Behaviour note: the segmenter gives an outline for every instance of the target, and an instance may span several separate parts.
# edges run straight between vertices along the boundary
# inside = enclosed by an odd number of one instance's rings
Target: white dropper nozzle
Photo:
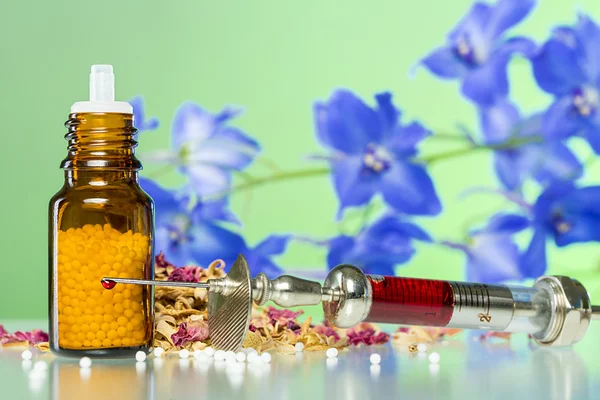
[[[82,102],[78,102],[72,105],[71,109],[71,113],[97,112],[108,113],[122,113],[133,114],[132,106],[128,103],[115,101],[114,76],[112,65],[92,65],[89,80],[89,101]]]

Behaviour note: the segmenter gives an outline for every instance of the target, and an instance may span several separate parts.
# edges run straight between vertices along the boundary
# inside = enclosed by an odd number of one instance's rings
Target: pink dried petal
[[[319,325],[312,328],[314,332],[315,332],[321,335],[324,335],[328,337],[333,337],[336,342],[340,340],[340,336],[339,335],[332,327],[324,325]]]
[[[171,339],[175,346],[183,346],[190,342],[201,341],[207,339],[209,334],[208,325],[203,321],[195,321],[191,322],[184,322],[179,325],[178,331],[171,335]]]
[[[4,327],[0,325],[0,344],[6,344],[16,342],[22,342],[27,341],[31,344],[35,344],[48,341],[48,334],[38,329],[28,332],[17,331],[12,334],[8,333],[4,328]]]
[[[178,268],[173,264],[172,264],[165,259],[165,254],[161,251],[155,258],[155,268],[165,268],[169,267]]]
[[[304,312],[302,310],[295,312],[290,310],[284,309],[279,309],[269,306],[266,310],[267,316],[269,317],[273,324],[275,324],[275,322],[279,322],[280,325],[287,325],[291,321],[295,320],[295,319]]]
[[[175,269],[167,278],[168,281],[189,282],[199,282],[203,269],[198,266],[187,266]]]
[[[367,345],[383,344],[389,342],[390,335],[384,332],[376,332],[373,326],[367,323],[362,323],[357,326],[348,330],[346,334],[348,339],[349,344],[354,345],[364,344]]]
[[[399,327],[396,332],[403,333],[409,333],[409,332],[411,328],[405,327]]]

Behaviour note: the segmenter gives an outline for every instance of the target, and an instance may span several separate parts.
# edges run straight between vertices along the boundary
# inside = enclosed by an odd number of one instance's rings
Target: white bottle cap
[[[88,113],[92,112],[107,113],[120,113],[133,114],[133,109],[130,103],[115,101],[114,78],[113,67],[110,65],[92,65],[90,74],[89,85],[89,101],[77,102],[71,106],[71,113]]]

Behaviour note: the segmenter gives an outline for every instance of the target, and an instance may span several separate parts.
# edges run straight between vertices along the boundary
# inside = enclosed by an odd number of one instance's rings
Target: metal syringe
[[[474,329],[507,332],[523,332],[531,334],[539,344],[553,346],[569,346],[583,338],[592,319],[600,319],[600,307],[592,305],[587,291],[577,280],[562,276],[544,276],[539,278],[532,287],[458,282],[385,276],[367,275],[353,265],[340,265],[331,270],[324,284],[286,275],[270,280],[262,273],[251,279],[246,259],[241,254],[225,277],[198,283],[130,279],[106,277],[102,281],[103,286],[109,290],[115,283],[202,288],[209,290],[209,329],[213,346],[226,350],[235,350],[243,343],[249,324],[252,301],[261,306],[270,300],[283,307],[323,304],[325,318],[336,327],[347,328],[363,321],[367,322]]]

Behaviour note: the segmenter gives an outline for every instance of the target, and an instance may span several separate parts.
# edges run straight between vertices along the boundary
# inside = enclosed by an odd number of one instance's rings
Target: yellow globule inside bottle
[[[147,319],[145,312],[142,286],[118,284],[111,290],[105,290],[101,283],[102,277],[114,277],[144,279],[144,267],[148,262],[150,241],[149,237],[132,231],[122,232],[113,228],[110,224],[96,225],[87,224],[80,228],[70,228],[65,231],[59,229],[57,244],[57,263],[58,327],[60,346],[66,349],[96,349],[133,346],[141,346],[147,342]]]

